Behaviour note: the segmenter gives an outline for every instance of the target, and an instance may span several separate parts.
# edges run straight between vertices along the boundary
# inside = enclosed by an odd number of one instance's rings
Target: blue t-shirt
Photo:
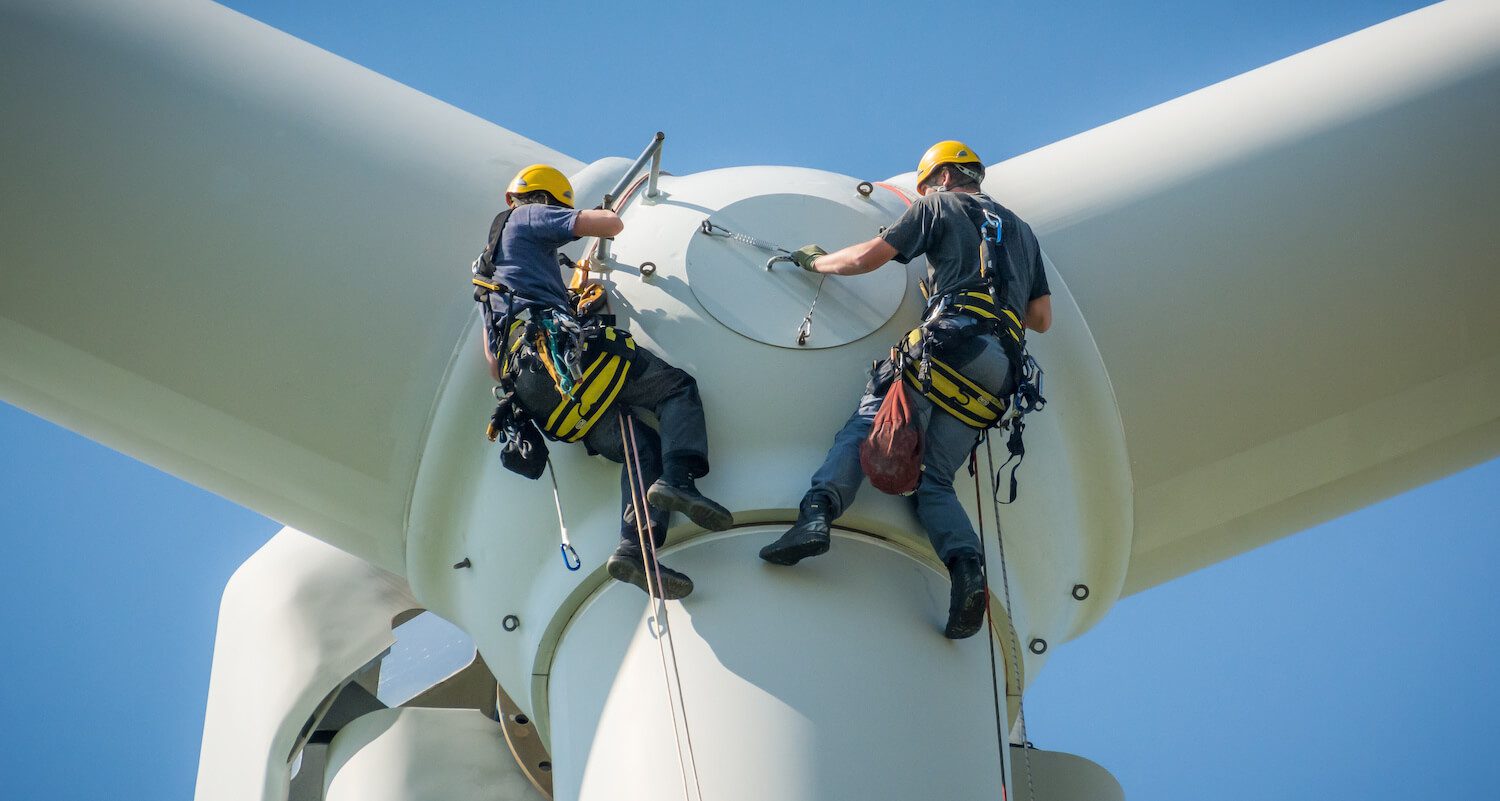
[[[570,307],[557,255],[557,248],[574,240],[573,227],[579,212],[572,209],[536,203],[519,205],[512,211],[492,259],[496,269],[496,277],[516,295],[518,301],[530,305],[542,305],[566,309]]]

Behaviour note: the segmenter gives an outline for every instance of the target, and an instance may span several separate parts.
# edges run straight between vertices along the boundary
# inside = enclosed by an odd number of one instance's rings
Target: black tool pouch
[[[900,372],[892,359],[887,358],[873,362],[870,372],[870,378],[865,390],[866,394],[878,397],[883,397]]]
[[[513,396],[507,394],[496,407],[491,419],[489,430],[492,438],[501,443],[501,463],[506,469],[533,480],[539,479],[545,470],[549,453],[547,444],[540,431],[528,414],[513,402]]]

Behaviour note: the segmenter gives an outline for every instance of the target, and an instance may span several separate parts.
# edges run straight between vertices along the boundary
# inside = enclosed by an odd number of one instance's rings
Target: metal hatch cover
[[[815,349],[843,345],[873,333],[894,315],[905,296],[907,273],[902,269],[881,269],[859,276],[812,275],[783,260],[767,271],[765,264],[771,253],[741,241],[696,231],[686,253],[686,267],[692,292],[708,313],[728,328],[751,339],[778,347]],[[756,196],[728,204],[707,217],[716,226],[791,250],[815,242],[831,250],[868,239],[877,233],[872,218],[851,207],[823,197],[788,193]],[[798,331],[816,296],[817,304],[806,344],[798,346]]]

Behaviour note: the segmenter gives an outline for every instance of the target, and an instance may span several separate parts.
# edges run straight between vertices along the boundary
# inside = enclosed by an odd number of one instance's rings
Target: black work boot
[[[981,629],[984,620],[987,595],[985,580],[980,561],[976,554],[965,552],[956,556],[948,563],[951,585],[949,614],[944,636],[951,639],[963,639],[974,635]]]
[[[821,492],[809,492],[799,505],[799,515],[794,525],[775,542],[762,548],[759,554],[761,558],[774,564],[791,566],[803,559],[826,553],[830,547],[830,528],[833,518],[829,496]]]
[[[647,586],[655,585],[656,597],[666,600],[677,600],[685,597],[693,591],[695,585],[688,576],[659,563],[653,569],[637,550],[621,546],[607,559],[607,571],[614,579],[635,585],[644,591],[650,592]]]
[[[726,530],[733,525],[733,516],[727,509],[703,495],[697,490],[692,479],[680,479],[673,481],[664,476],[650,485],[646,492],[647,502],[655,508],[671,512],[680,512],[702,528],[714,531]]]

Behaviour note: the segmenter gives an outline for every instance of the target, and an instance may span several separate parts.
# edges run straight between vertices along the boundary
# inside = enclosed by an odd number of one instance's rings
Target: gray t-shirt
[[[557,248],[575,239],[573,228],[579,212],[568,208],[533,203],[518,206],[511,213],[492,259],[496,268],[496,277],[516,295],[518,302],[530,305],[542,305],[567,309],[570,305],[558,261]]]
[[[925,253],[928,261],[927,285],[933,298],[960,289],[983,286],[983,278],[980,269],[980,225],[985,221],[984,208],[1001,218],[1001,246],[1005,271],[1001,277],[1004,294],[1002,302],[1023,318],[1030,301],[1050,294],[1038,243],[1029,225],[986,195],[961,192],[930,192],[917,200],[881,236],[899,252],[895,259],[904,264]]]

